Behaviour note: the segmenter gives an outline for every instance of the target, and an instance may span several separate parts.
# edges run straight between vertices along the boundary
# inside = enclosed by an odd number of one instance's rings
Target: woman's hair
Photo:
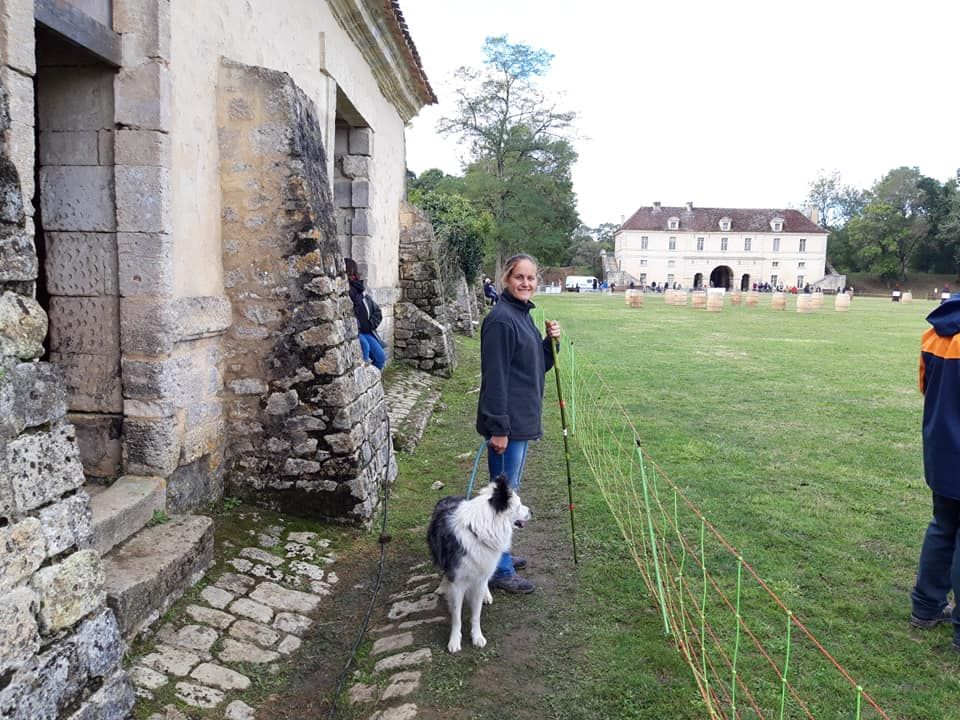
[[[538,266],[536,259],[529,255],[521,253],[511,257],[505,262],[500,279],[502,285],[505,285],[507,280],[517,264],[522,261],[528,261],[533,264],[536,270]]]
[[[359,269],[357,264],[355,260],[351,258],[345,258],[344,260],[347,274],[348,278],[359,278]]]

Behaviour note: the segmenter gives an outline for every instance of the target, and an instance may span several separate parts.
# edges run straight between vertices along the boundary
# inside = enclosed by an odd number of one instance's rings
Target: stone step
[[[163,478],[156,477],[122,476],[110,487],[101,489],[91,484],[87,488],[90,495],[93,518],[93,546],[103,555],[107,554],[113,547],[124,541],[147,525],[154,516],[155,511],[163,511],[165,507],[166,483]]]
[[[200,579],[213,563],[214,536],[212,519],[203,516],[187,515],[173,517],[170,521],[154,526],[145,528],[103,558],[106,580],[107,603],[115,612],[123,637],[130,639],[163,614],[190,587]]]

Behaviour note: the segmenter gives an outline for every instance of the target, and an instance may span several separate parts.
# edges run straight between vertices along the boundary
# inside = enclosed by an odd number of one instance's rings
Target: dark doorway
[[[730,267],[724,266],[719,266],[711,272],[710,279],[710,286],[714,288],[723,288],[729,290],[732,288],[732,281],[733,273]]]
[[[750,284],[750,274],[744,274],[741,279],[740,288],[741,291],[748,291],[751,289]]]
[[[703,273],[696,273],[694,277],[693,284],[694,289],[700,289],[703,285]]]

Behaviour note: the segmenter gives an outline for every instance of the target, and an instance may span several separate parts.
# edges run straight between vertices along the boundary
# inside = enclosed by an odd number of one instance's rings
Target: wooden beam
[[[91,53],[114,67],[121,67],[122,60],[121,36],[110,28],[104,25],[64,0],[34,0],[35,19],[38,24],[47,28],[71,43]]]

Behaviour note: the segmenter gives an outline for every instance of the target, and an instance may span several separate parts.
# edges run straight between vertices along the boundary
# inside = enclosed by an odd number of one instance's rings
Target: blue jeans
[[[960,501],[933,493],[933,518],[928,527],[921,551],[916,583],[911,593],[913,615],[923,619],[936,618],[948,604],[947,595],[952,588],[955,600],[960,599],[960,550],[957,545],[960,540]],[[955,638],[960,640],[960,615],[955,609],[953,616]]]
[[[487,448],[487,456],[488,470],[492,481],[501,473],[506,474],[511,488],[518,491],[524,467],[528,444],[528,440],[516,440],[510,439],[504,454],[498,455]],[[493,577],[503,577],[515,574],[511,552],[502,553]]]
[[[360,332],[359,337],[364,361],[370,361],[378,370],[383,370],[386,363],[386,354],[383,347],[374,335]]]

